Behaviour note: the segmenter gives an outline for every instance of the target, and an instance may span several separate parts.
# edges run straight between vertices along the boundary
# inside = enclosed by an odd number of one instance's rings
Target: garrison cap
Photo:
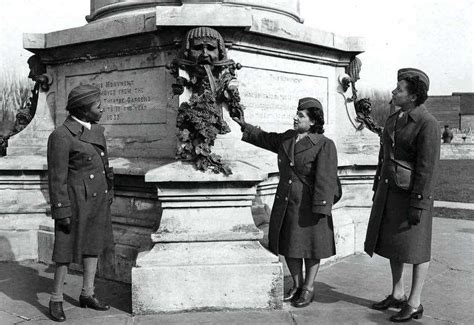
[[[414,68],[403,68],[398,71],[398,78],[397,76],[398,81],[402,80],[408,77],[413,77],[418,76],[421,82],[423,82],[428,90],[429,90],[429,85],[430,83],[429,78],[426,73],[418,69]]]
[[[300,99],[299,98],[298,106],[297,110],[301,110],[306,109],[311,107],[323,110],[322,104],[316,99],[311,97],[305,97]]]
[[[87,85],[81,85],[74,88],[69,92],[66,110],[70,110],[76,108],[89,105],[96,102],[100,99],[100,89],[96,86],[85,84]]]

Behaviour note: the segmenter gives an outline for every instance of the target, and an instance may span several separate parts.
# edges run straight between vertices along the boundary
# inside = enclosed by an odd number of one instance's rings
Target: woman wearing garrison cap
[[[275,254],[284,256],[293,279],[293,286],[285,296],[283,301],[292,301],[295,307],[304,307],[311,303],[314,295],[314,281],[319,268],[320,259],[335,255],[335,247],[332,216],[331,215],[333,200],[338,188],[337,181],[337,152],[333,141],[323,135],[324,118],[322,105],[317,99],[307,97],[299,100],[297,111],[294,117],[294,130],[289,130],[283,133],[267,133],[257,127],[245,123],[243,112],[233,119],[241,126],[243,133],[242,140],[278,154],[278,165],[280,178],[270,220],[269,235],[269,249]],[[303,281],[303,259],[305,263],[306,277]]]
[[[94,281],[98,258],[105,248],[113,243],[110,210],[113,195],[112,191],[113,175],[108,163],[107,149],[102,127],[96,124],[100,119],[103,111],[100,107],[100,89],[90,85],[83,85],[73,88],[69,94],[66,110],[70,113],[63,124],[49,136],[47,153],[49,188],[52,216],[55,221],[55,239],[52,259],[56,264],[54,279],[54,287],[49,306],[49,314],[54,321],[65,321],[65,317],[62,305],[63,299],[63,286],[69,263],[83,263],[83,285],[79,301],[80,307],[106,311],[110,307],[100,302],[94,295]]]
[[[431,244],[433,199],[432,195],[434,175],[439,160],[440,146],[440,130],[438,122],[427,110],[424,105],[429,87],[429,78],[425,73],[417,69],[408,68],[399,70],[397,87],[392,93],[392,103],[401,108],[388,117],[382,136],[382,145],[373,189],[375,193],[365,243],[365,250],[371,257],[374,252],[390,260],[392,279],[392,292],[386,299],[373,305],[374,309],[383,310],[393,307],[402,309],[390,318],[391,321],[400,322],[408,321],[413,318],[421,318],[423,314],[423,307],[420,302],[421,292],[427,273],[431,256]],[[413,275],[410,295],[406,298],[403,281],[404,263],[413,264]]]

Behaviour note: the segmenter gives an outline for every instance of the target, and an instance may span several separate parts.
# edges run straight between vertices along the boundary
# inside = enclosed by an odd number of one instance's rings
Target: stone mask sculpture
[[[7,152],[6,149],[8,145],[8,141],[10,137],[22,131],[30,123],[34,116],[37,108],[40,89],[44,91],[48,91],[51,84],[52,78],[47,75],[46,67],[43,63],[38,55],[32,55],[27,61],[30,71],[28,77],[36,83],[31,91],[31,97],[29,97],[24,106],[19,108],[15,117],[15,122],[12,129],[7,131],[6,134],[0,135],[0,157],[5,156]]]
[[[229,166],[223,162],[220,156],[210,151],[218,134],[224,134],[230,132],[230,128],[223,119],[222,106],[226,106],[231,116],[237,116],[239,109],[243,109],[240,103],[240,97],[238,91],[235,70],[240,69],[240,65],[227,58],[224,41],[220,33],[210,27],[197,27],[187,32],[179,58],[175,59],[168,67],[177,80],[172,86],[174,94],[181,95],[186,87],[192,94],[188,101],[181,103],[178,112],[177,120],[178,134],[178,143],[177,158],[194,162],[197,169],[202,171],[211,170],[217,173],[232,174]],[[189,77],[179,76],[180,69],[187,73]]]

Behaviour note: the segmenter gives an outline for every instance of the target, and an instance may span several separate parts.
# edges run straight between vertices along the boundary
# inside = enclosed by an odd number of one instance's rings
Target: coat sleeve
[[[423,125],[417,137],[416,144],[417,147],[416,162],[414,173],[413,188],[411,195],[410,206],[421,209],[430,209],[432,202],[432,183],[434,178],[433,176],[439,160],[440,152],[440,132],[438,122],[433,119],[428,119]]]
[[[69,158],[70,143],[66,137],[58,132],[53,132],[48,139],[47,155],[48,169],[48,176],[50,200],[53,219],[62,219],[72,216],[71,205],[68,193],[68,184],[67,186]]]
[[[282,141],[282,134],[280,133],[266,132],[257,127],[250,124],[245,124],[242,128],[243,133],[242,140],[249,143],[264,149],[277,153]]]
[[[333,201],[337,188],[337,168],[338,164],[337,159],[337,151],[333,141],[329,140],[322,147],[316,158],[314,187],[313,191],[312,212],[319,214],[330,215],[332,209]]]

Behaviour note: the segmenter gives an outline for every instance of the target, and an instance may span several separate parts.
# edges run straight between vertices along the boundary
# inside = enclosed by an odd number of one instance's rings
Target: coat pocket
[[[394,177],[395,183],[398,187],[404,190],[410,190],[412,189],[413,181],[413,168],[410,166],[406,164],[402,164],[398,161],[394,161],[395,173]]]

